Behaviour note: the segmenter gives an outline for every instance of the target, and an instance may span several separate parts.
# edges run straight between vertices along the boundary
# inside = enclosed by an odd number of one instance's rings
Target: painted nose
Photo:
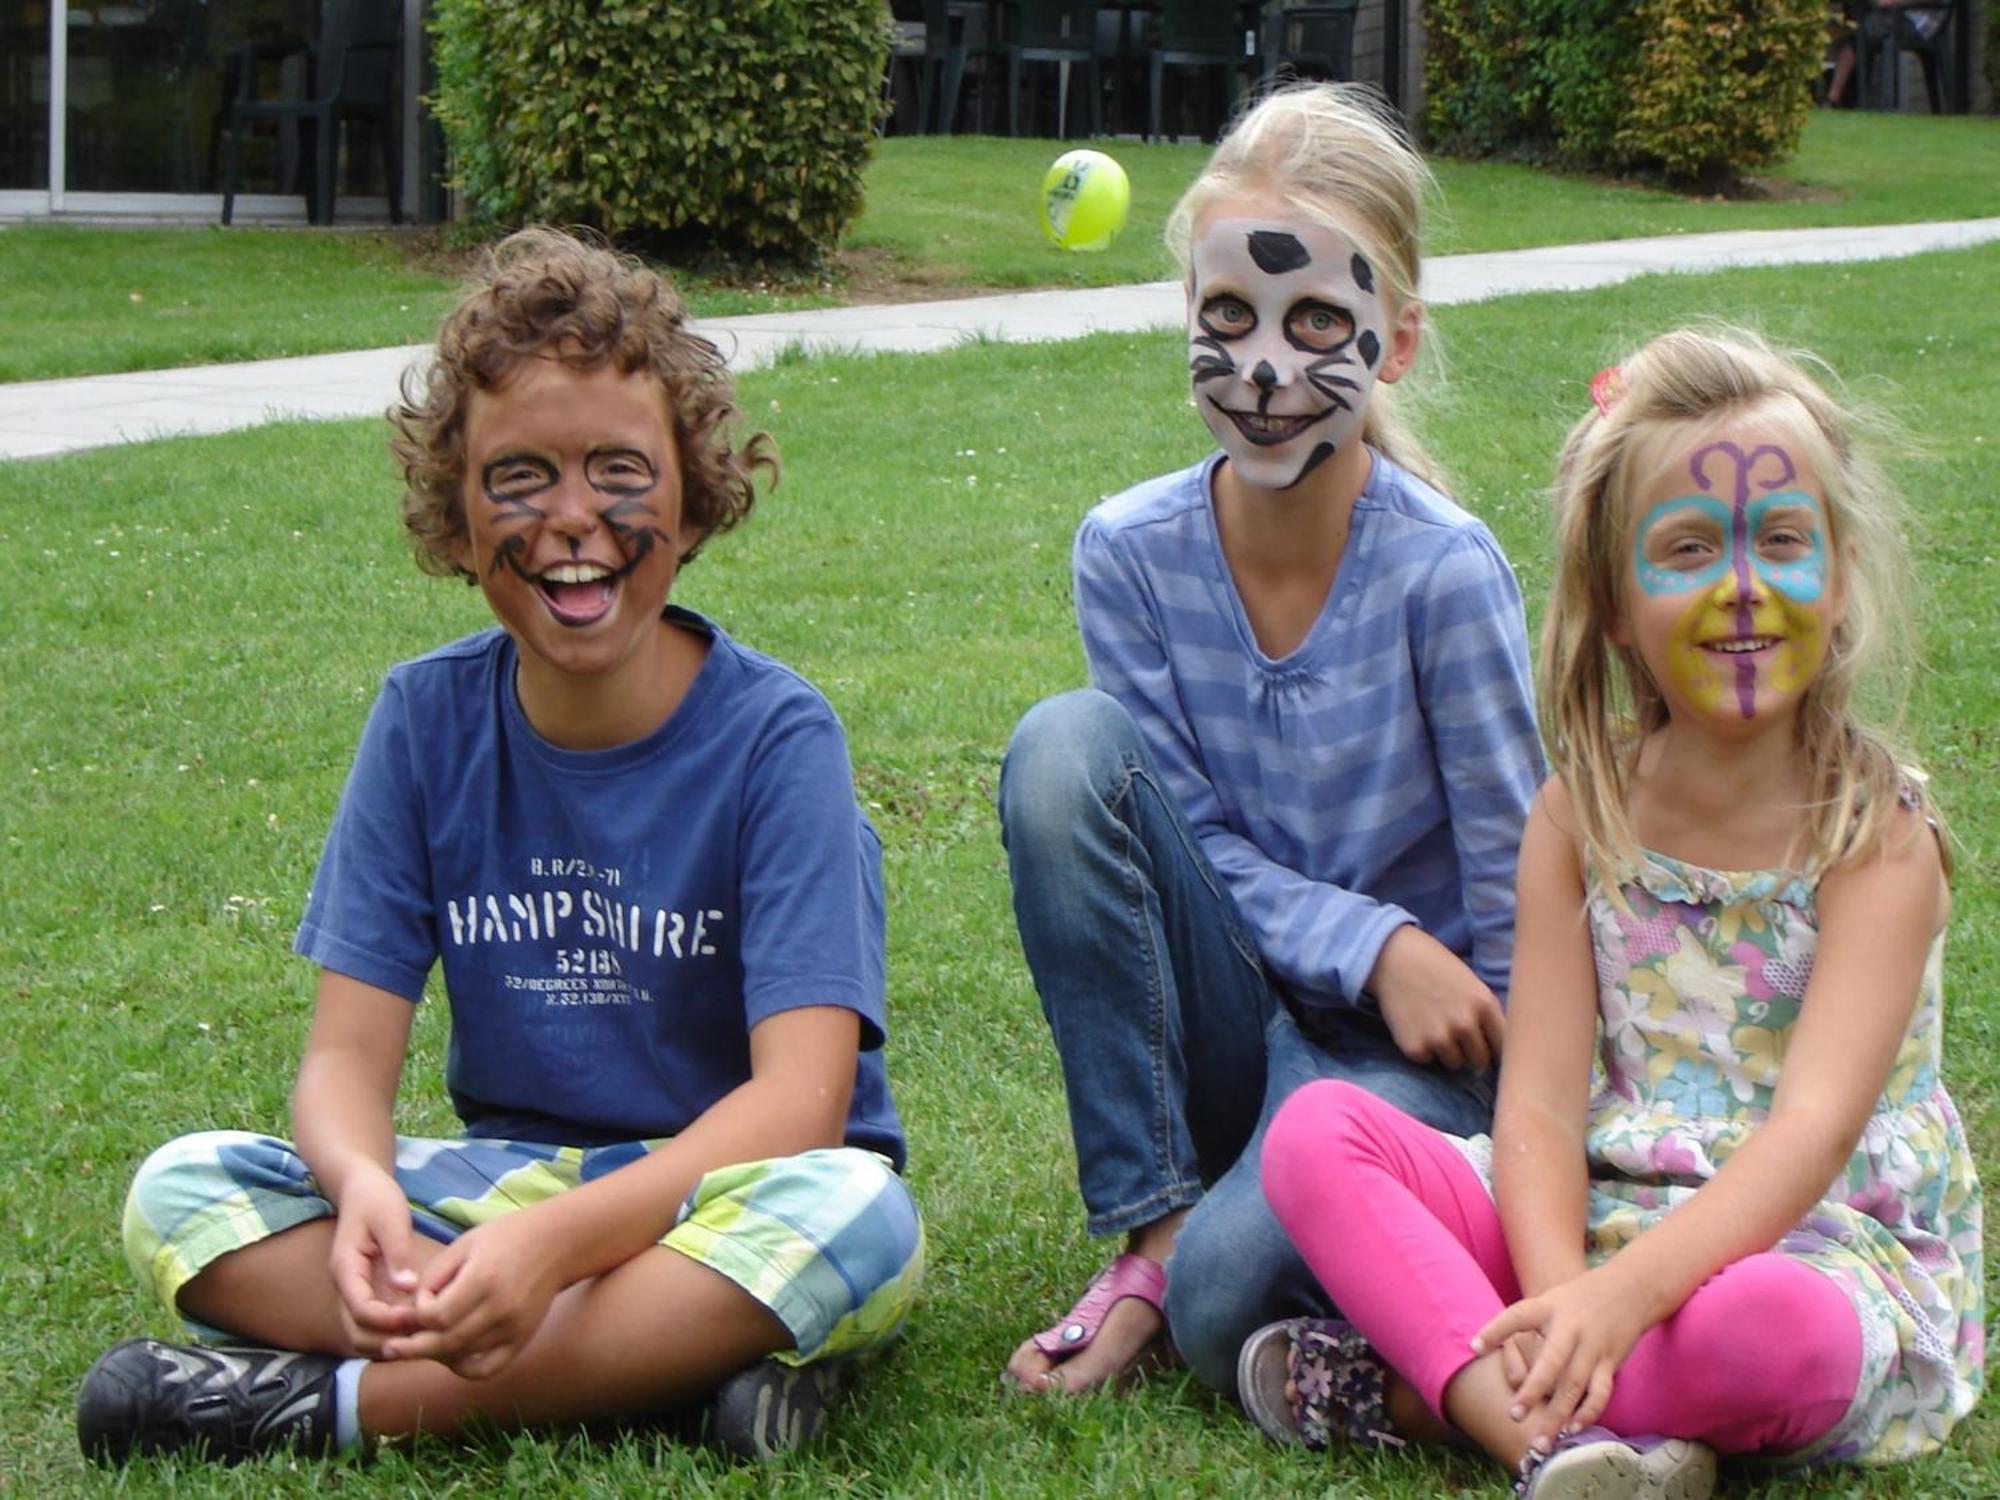
[[[1769,596],[1769,588],[1756,569],[1733,563],[1716,583],[1712,592],[1712,601],[1720,607],[1732,608],[1740,604],[1758,604]]]
[[[1279,376],[1269,360],[1260,360],[1251,372],[1251,381],[1267,396],[1277,386]]]

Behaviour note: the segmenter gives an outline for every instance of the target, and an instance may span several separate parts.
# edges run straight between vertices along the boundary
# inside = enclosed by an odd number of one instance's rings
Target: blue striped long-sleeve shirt
[[[1524,614],[1516,580],[1489,529],[1429,486],[1376,453],[1329,597],[1304,641],[1277,661],[1259,649],[1222,552],[1209,494],[1217,456],[1110,497],[1090,512],[1078,532],[1073,555],[1076,611],[1093,681],[1130,711],[1209,858],[1227,884],[1276,979],[1304,1004],[1359,1004],[1381,948],[1396,927],[1413,921],[1459,955],[1504,1000],[1511,958],[1516,857],[1527,810],[1544,771],[1532,706]]]

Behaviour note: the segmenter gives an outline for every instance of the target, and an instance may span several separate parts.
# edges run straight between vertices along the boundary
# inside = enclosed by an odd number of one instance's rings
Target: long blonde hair
[[[1807,871],[1865,857],[1880,847],[1903,796],[1925,798],[1921,777],[1901,769],[1888,734],[1898,725],[1914,665],[1910,573],[1900,497],[1855,439],[1855,419],[1804,367],[1810,355],[1780,353],[1743,330],[1679,330],[1654,340],[1622,366],[1622,393],[1578,422],[1563,445],[1556,475],[1557,561],[1541,635],[1537,689],[1545,743],[1574,809],[1587,865],[1612,885],[1631,871],[1640,855],[1626,804],[1639,749],[1670,718],[1666,701],[1635,651],[1610,639],[1622,615],[1634,529],[1632,486],[1645,483],[1667,441],[1690,425],[1750,412],[1788,428],[1819,479],[1826,508],[1829,552],[1846,591],[1845,610],[1830,636],[1828,656],[1806,691],[1798,717],[1799,745],[1812,790],[1794,863]],[[1861,722],[1853,701],[1865,668],[1888,730]]]
[[[1284,200],[1307,218],[1354,240],[1381,277],[1391,318],[1416,302],[1421,270],[1421,239],[1425,200],[1436,192],[1434,178],[1382,96],[1372,88],[1350,84],[1299,84],[1268,93],[1237,120],[1171,213],[1165,239],[1186,280],[1191,273],[1191,248],[1196,224],[1210,205],[1223,200],[1260,194]],[[1441,471],[1396,410],[1391,387],[1378,382],[1371,394],[1364,419],[1363,439],[1398,465],[1441,486]]]

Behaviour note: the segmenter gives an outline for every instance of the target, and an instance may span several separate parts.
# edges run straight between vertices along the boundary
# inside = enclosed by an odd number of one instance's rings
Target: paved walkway
[[[381,414],[390,403],[403,372],[428,352],[420,345],[297,358],[41,382],[0,384],[0,459],[40,456],[125,442],[234,429],[285,418],[342,419]],[[1651,273],[1711,271],[1741,266],[1873,260],[2000,240],[2000,217],[1952,223],[1697,234],[1434,258],[1426,265],[1424,295],[1433,304],[1460,303],[1525,292],[1588,289]],[[927,351],[952,347],[976,335],[1012,341],[1053,341],[1091,333],[1179,326],[1184,315],[1180,287],[1172,281],[1132,286],[1023,293],[927,303],[839,308],[704,320],[699,326],[728,352],[734,369],[752,368],[792,345],[820,351]]]

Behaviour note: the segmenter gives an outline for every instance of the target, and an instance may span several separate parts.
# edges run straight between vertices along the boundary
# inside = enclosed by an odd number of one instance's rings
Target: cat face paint
[[[1308,221],[1234,217],[1207,222],[1193,243],[1189,314],[1190,370],[1195,401],[1214,437],[1244,481],[1263,488],[1289,489],[1341,448],[1359,441],[1366,405],[1387,345],[1390,327],[1372,265],[1346,236]]]
[[[1834,585],[1824,506],[1816,482],[1783,445],[1751,427],[1703,444],[1676,461],[1638,498],[1639,515],[1633,549],[1629,617],[1634,644],[1674,711],[1749,722],[1795,705],[1822,665],[1843,607]]]
[[[478,582],[495,615],[519,646],[521,674],[527,678],[597,678],[643,660],[657,645],[660,616],[690,538],[682,537],[679,455],[658,381],[648,374],[624,374],[612,367],[578,371],[554,359],[533,359],[497,391],[475,391],[468,411],[463,502],[467,529],[457,560]]]

